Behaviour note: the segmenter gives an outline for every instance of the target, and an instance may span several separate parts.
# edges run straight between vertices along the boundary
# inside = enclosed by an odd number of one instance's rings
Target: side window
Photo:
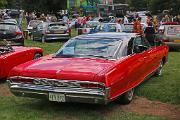
[[[141,37],[136,37],[134,40],[134,45],[143,45],[143,41],[142,41]]]
[[[147,49],[151,46],[147,39],[143,37],[142,38],[143,46],[147,47]]]
[[[141,45],[142,47],[142,41],[141,37],[136,37],[135,39],[134,37],[133,46],[133,53],[141,53],[142,52],[140,48]]]
[[[133,44],[133,53],[140,53],[148,49],[149,47],[149,43],[145,40],[147,39],[145,39],[141,36],[139,36],[135,38]]]
[[[127,51],[127,55],[129,55],[133,54],[133,42],[134,38],[132,38],[128,43]]]

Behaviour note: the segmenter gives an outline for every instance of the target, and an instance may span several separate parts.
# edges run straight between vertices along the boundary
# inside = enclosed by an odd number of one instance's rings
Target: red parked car
[[[20,64],[42,56],[43,54],[43,50],[39,48],[31,47],[15,46],[11,47],[13,46],[7,45],[9,44],[1,40],[0,41],[0,80],[4,78],[7,78],[8,75],[10,70],[15,66]]]
[[[168,54],[168,47],[165,45],[159,45],[151,47],[145,39],[140,35],[136,33],[117,33],[100,33],[84,35],[78,36],[69,40],[58,52],[52,55],[46,56],[39,59],[22,64],[13,68],[9,74],[8,83],[11,90],[14,95],[18,96],[38,98],[47,99],[50,101],[65,102],[73,102],[92,103],[105,104],[116,99],[125,103],[130,103],[133,97],[134,89],[139,84],[147,77],[153,74],[157,75],[161,75],[163,65],[166,63]]]

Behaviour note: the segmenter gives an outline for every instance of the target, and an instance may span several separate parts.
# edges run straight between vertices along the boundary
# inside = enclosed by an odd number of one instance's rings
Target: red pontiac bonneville
[[[93,103],[106,104],[111,101],[117,99],[126,103],[130,103],[133,97],[134,89],[137,85],[141,83],[146,77],[153,74],[157,75],[161,75],[163,65],[165,64],[167,59],[168,53],[168,47],[165,45],[160,45],[151,47],[145,39],[140,35],[136,33],[97,33],[95,34],[91,34],[78,36],[69,40],[58,52],[53,55],[46,56],[39,59],[22,64],[13,68],[9,74],[8,83],[11,90],[14,95],[18,96],[38,98],[47,99],[50,101],[65,102],[72,102]]]
[[[7,41],[0,40],[0,80],[6,78],[7,78],[8,75],[10,70],[15,66],[16,66],[20,64],[31,60],[34,59],[41,57],[43,54],[43,50],[39,48],[31,47],[15,46],[10,46],[7,42]]]

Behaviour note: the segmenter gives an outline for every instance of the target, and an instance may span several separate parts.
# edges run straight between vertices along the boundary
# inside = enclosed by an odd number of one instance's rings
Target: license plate
[[[54,31],[54,33],[59,34],[61,34],[65,32],[63,31]]]
[[[65,95],[64,94],[56,93],[49,93],[49,101],[63,102],[67,101],[65,99]]]
[[[180,43],[180,40],[174,40],[174,42],[179,43]]]

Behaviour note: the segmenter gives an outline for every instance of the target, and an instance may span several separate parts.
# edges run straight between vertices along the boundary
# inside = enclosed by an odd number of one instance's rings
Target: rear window
[[[167,34],[170,35],[180,35],[180,26],[169,26],[167,30]]]
[[[66,25],[64,24],[50,24],[48,27],[48,29],[60,29]]]
[[[16,25],[8,24],[0,24],[0,30],[13,31],[19,30],[19,29]]]

